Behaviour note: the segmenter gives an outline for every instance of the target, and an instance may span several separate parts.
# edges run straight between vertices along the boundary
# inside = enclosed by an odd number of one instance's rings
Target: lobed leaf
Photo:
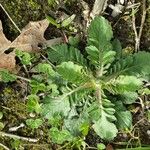
[[[87,63],[86,60],[78,49],[73,47],[73,46],[68,47],[67,44],[62,44],[60,45],[56,45],[52,47],[49,48],[47,52],[48,54],[48,59],[53,63],[59,64],[63,62],[70,61],[76,62],[76,63],[84,66]]]
[[[57,66],[57,71],[62,77],[64,79],[70,82],[74,83],[78,83],[78,84],[86,82],[88,79],[88,78],[84,71],[83,72],[83,67],[75,64],[73,62],[69,61],[70,62],[64,62]]]

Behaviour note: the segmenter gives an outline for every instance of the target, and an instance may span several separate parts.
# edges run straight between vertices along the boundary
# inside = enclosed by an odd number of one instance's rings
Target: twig
[[[53,65],[42,53],[41,55],[51,66],[55,69],[56,68],[55,65]]]
[[[134,12],[135,14],[134,9],[135,8],[132,8],[132,23],[133,29],[135,36],[135,52],[138,52],[139,48],[139,39],[136,27],[136,24],[135,21],[136,23],[135,16]],[[134,1],[133,2],[134,4]]]
[[[31,80],[20,76],[16,75],[17,78],[28,82],[31,82]]]
[[[9,148],[1,143],[0,142],[0,147],[2,147],[6,150],[11,150]]]
[[[147,9],[146,11],[146,0],[143,0],[143,4],[142,7],[143,5],[142,10],[143,10],[141,22],[140,28],[139,32],[137,32],[136,25],[135,21],[136,22],[135,18],[134,9],[133,7],[132,9],[132,13],[133,11],[132,18],[132,23],[133,29],[135,36],[135,52],[138,52],[140,48],[140,44],[143,28],[145,22]],[[136,0],[133,0],[133,4],[135,1]]]
[[[143,12],[142,16],[140,29],[139,32],[139,41],[141,39],[143,28],[145,22],[146,16],[146,11],[147,13],[146,6],[146,0],[143,0],[143,5],[142,6]]]
[[[21,33],[21,31],[14,21],[12,19],[8,13],[2,5],[0,2],[0,6],[8,17],[13,24],[20,33]]]
[[[25,137],[20,136],[16,135],[3,132],[0,131],[0,136],[4,136],[3,137],[5,136],[11,138],[13,138],[26,141],[31,142],[35,142],[33,143],[38,142],[39,139],[36,139]]]

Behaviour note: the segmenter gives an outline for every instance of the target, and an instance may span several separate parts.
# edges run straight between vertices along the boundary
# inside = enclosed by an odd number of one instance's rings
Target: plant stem
[[[11,150],[9,148],[1,143],[0,142],[0,147],[2,147],[6,150]]]
[[[16,135],[3,132],[0,131],[0,136],[6,137],[4,136],[11,138],[13,138],[26,141],[31,142],[35,142],[33,143],[38,142],[39,139],[36,139],[25,137],[20,136]]]
[[[80,86],[69,92],[65,94],[60,98],[63,99],[64,99],[70,95],[82,89],[87,88],[87,84],[83,84],[85,85]]]
[[[31,80],[20,76],[16,76],[17,78],[28,82],[31,82]]]

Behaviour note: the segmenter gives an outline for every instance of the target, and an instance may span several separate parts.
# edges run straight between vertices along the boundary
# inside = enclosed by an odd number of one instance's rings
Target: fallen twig
[[[4,136],[3,137],[5,136],[11,138],[13,138],[26,141],[31,142],[35,142],[33,143],[38,142],[39,139],[36,139],[25,137],[20,136],[16,135],[3,132],[0,131],[0,136]]]
[[[2,147],[6,150],[11,150],[9,148],[1,143],[0,142],[0,147]]]
[[[140,48],[140,44],[143,28],[145,22],[147,9],[146,11],[146,0],[143,0],[142,10],[143,10],[142,16],[141,23],[140,27],[139,32],[137,32],[136,25],[135,21],[136,22],[134,11],[134,8],[132,8],[132,13],[133,11],[132,18],[132,23],[133,29],[135,36],[135,52],[138,52]],[[133,4],[135,1],[136,0],[133,0]]]
[[[10,16],[1,3],[0,2],[0,6],[8,17],[13,24],[20,33],[21,33],[21,31],[14,21],[12,19]]]

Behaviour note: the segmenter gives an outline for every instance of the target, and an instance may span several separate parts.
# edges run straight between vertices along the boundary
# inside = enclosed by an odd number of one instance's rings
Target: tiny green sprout
[[[35,129],[39,128],[42,124],[43,123],[42,119],[28,119],[27,118],[26,123],[31,129]]]

